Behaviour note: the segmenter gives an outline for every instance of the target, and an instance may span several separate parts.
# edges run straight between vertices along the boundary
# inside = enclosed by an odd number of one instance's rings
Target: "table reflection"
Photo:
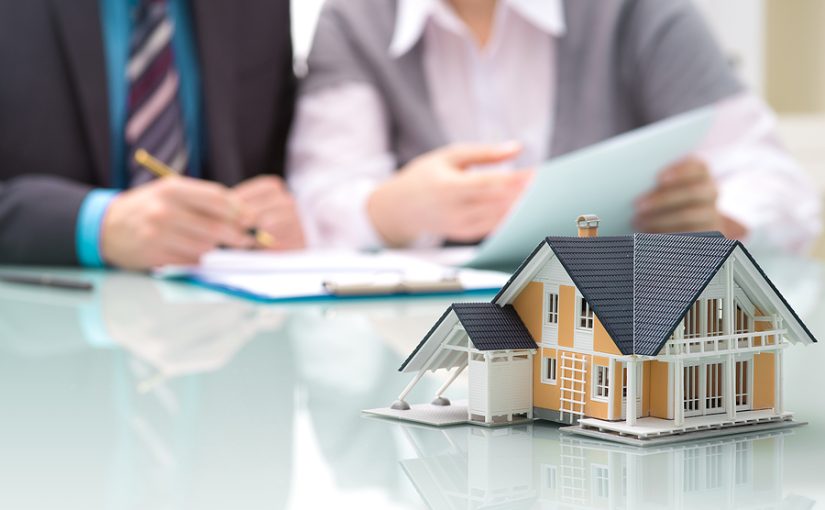
[[[296,306],[268,306],[227,297],[190,285],[126,273],[54,271],[65,276],[81,276],[95,282],[95,293],[80,293],[0,284],[0,452],[0,507],[132,510],[256,508],[420,508],[422,499],[432,508],[479,508],[483,506],[657,508],[670,506],[724,508],[762,502],[763,506],[810,507],[806,498],[783,496],[783,434],[744,438],[641,452],[568,438],[549,425],[499,429],[470,428],[426,429],[363,417],[359,411],[392,401],[404,383],[395,370],[453,298],[338,302]],[[780,262],[764,264],[767,272],[816,333],[824,330],[821,266],[810,262]],[[444,380],[427,376],[411,398],[427,400]],[[789,371],[789,387],[806,383],[810,370]],[[802,354],[798,366],[821,369],[821,357]],[[816,436],[814,426],[799,430],[798,435]],[[810,404],[801,417],[815,421]],[[465,300],[486,300],[492,296],[469,296]]]
[[[785,495],[783,484],[784,440],[792,431],[767,432],[665,446],[638,448],[569,436],[552,427],[535,424],[509,428],[460,427],[441,431],[406,425],[401,426],[420,456],[402,462],[405,472],[432,510],[494,508],[609,508],[614,509],[709,508],[790,508],[802,510],[814,507],[814,501],[799,495]]]
[[[30,288],[1,289],[0,297],[0,403],[6,417],[0,433],[0,475],[5,489],[0,493],[0,507],[67,508],[147,509],[184,508],[306,508],[321,504],[371,501],[387,509],[417,506],[398,467],[399,441],[390,428],[361,420],[360,409],[392,397],[398,348],[377,332],[374,324],[408,312],[372,306],[363,314],[360,305],[332,310],[324,306],[287,309],[265,307],[135,275],[121,274],[98,279],[96,295],[42,293]],[[52,491],[32,491],[33,484],[59,488]]]

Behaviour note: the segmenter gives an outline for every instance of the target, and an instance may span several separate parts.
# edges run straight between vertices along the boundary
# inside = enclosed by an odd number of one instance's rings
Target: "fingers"
[[[648,232],[671,232],[678,231],[711,230],[719,228],[719,214],[716,208],[718,193],[717,188],[705,164],[697,160],[686,160],[665,170],[658,176],[656,188],[638,199],[635,204],[636,212],[634,223],[637,229]]]
[[[249,248],[254,246],[254,240],[248,233],[246,229],[234,224],[212,219],[182,208],[170,216],[169,223],[170,229],[203,245],[205,251],[222,245],[234,248]]]
[[[659,215],[643,216],[637,217],[634,222],[634,227],[640,231],[652,233],[703,231],[721,230],[722,225],[720,216],[714,205],[695,205],[663,213]]]
[[[522,145],[518,142],[508,142],[500,144],[457,144],[451,145],[437,151],[435,154],[444,158],[446,162],[459,168],[464,168],[475,165],[490,164],[502,162],[516,157],[522,151]]]
[[[657,183],[658,187],[678,187],[699,182],[712,180],[710,172],[706,164],[700,160],[694,158],[690,158],[672,165],[661,172],[657,177]]]
[[[523,171],[519,172],[498,172],[459,174],[451,184],[447,194],[455,201],[463,203],[486,202],[501,199],[513,199],[521,194],[532,178],[532,172]]]
[[[715,183],[711,181],[701,181],[694,183],[685,184],[679,187],[673,187],[659,188],[639,199],[636,204],[637,212],[642,215],[659,214],[663,211],[685,207],[693,205],[712,204],[716,202],[718,193]]]
[[[275,176],[267,175],[253,178],[243,182],[232,189],[234,195],[239,199],[246,202],[253,201],[266,200],[288,195],[286,186],[282,178]]]
[[[161,196],[168,201],[179,204],[202,215],[218,220],[230,222],[236,222],[240,215],[237,203],[233,201],[229,189],[219,184],[185,177],[171,179],[161,179],[155,183]]]

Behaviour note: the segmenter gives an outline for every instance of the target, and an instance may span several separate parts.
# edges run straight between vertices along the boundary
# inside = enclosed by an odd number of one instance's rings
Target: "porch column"
[[[729,419],[734,419],[736,415],[736,387],[735,383],[736,371],[736,364],[733,349],[738,348],[738,339],[734,338],[734,334],[736,333],[735,298],[734,268],[733,263],[736,257],[731,255],[725,265],[725,277],[726,281],[725,286],[726,294],[723,303],[723,308],[724,314],[723,318],[724,332],[728,339],[726,343],[729,353],[727,356],[727,368],[725,376],[725,383],[723,389],[723,397],[726,409],[726,414]]]
[[[733,420],[736,416],[736,364],[734,355],[731,353],[727,355],[727,366],[724,391],[724,400],[726,408],[727,417]]]
[[[679,427],[684,424],[684,399],[683,395],[684,383],[684,377],[683,362],[681,358],[677,358],[674,364],[675,375],[674,380],[674,408],[673,413],[675,426]]]
[[[636,423],[636,413],[637,409],[636,404],[636,373],[637,361],[635,357],[631,357],[626,363],[627,371],[627,383],[626,416],[626,423],[633,427]]]

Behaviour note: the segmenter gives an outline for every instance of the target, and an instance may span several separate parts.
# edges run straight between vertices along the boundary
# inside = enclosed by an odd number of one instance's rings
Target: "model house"
[[[535,250],[490,303],[457,303],[449,307],[399,369],[415,377],[391,408],[377,414],[435,424],[467,422],[492,425],[539,418],[578,426],[579,432],[620,440],[644,440],[700,430],[713,434],[735,432],[727,429],[743,425],[780,425],[792,419],[783,406],[782,351],[791,344],[817,341],[740,242],[726,239],[718,233],[597,237],[599,218],[585,215],[578,219],[579,237],[547,237]],[[430,405],[410,406],[404,399],[425,372],[440,370],[453,371]],[[465,368],[468,372],[468,404],[451,403],[441,395]]]

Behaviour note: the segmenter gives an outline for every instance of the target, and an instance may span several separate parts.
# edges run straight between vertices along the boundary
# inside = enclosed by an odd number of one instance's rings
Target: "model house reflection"
[[[805,498],[783,496],[783,445],[787,432],[767,432],[665,446],[640,448],[566,436],[552,427],[527,425],[519,427],[496,429],[466,427],[436,431],[404,426],[408,436],[421,456],[416,459],[401,461],[405,471],[431,509],[531,508],[609,508],[613,509],[714,508],[812,508],[813,502]]]

